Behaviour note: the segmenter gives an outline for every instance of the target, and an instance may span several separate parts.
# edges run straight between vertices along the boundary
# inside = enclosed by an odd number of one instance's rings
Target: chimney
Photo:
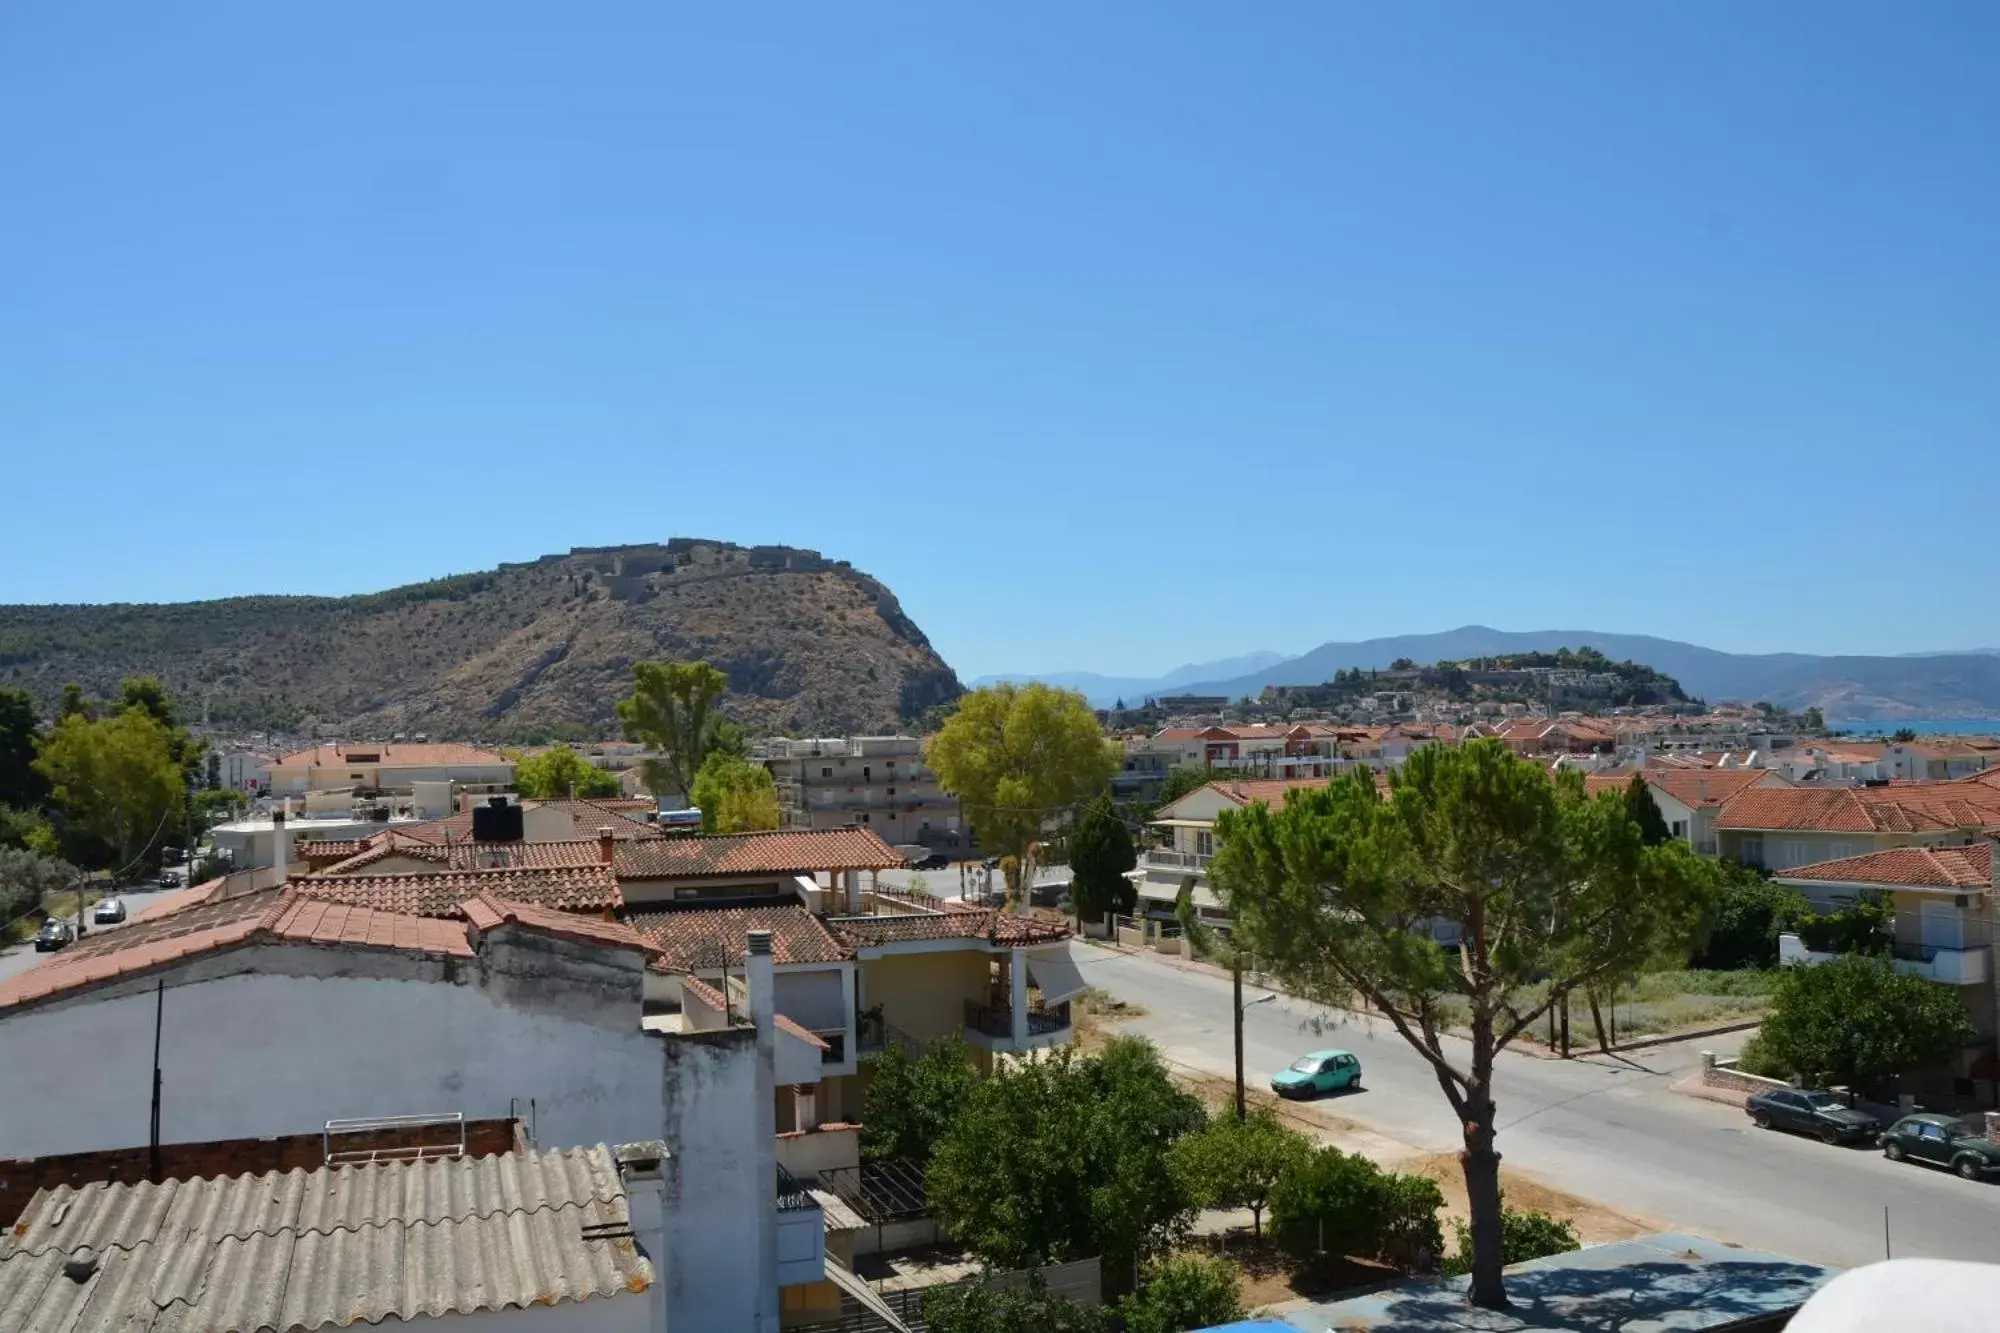
[[[291,839],[287,819],[289,802],[287,798],[284,808],[273,812],[274,865],[277,872],[277,884],[285,884],[288,876],[287,872],[291,851]]]
[[[665,1229],[668,1208],[678,1208],[678,1182],[674,1178],[674,1165],[664,1141],[654,1140],[623,1144],[613,1150],[627,1199],[629,1221],[636,1245],[653,1269],[653,1287],[648,1297],[652,1312],[647,1326],[655,1333],[665,1333],[669,1279]]]
[[[764,1196],[759,1202],[755,1333],[776,1333],[779,1323],[777,1276],[775,1023],[774,964],[770,930],[748,931],[745,981],[755,1035],[756,1065],[752,1133],[759,1155],[754,1179],[758,1180]]]
[[[1703,777],[1698,780],[1698,793],[1699,801],[1704,804],[1708,803],[1709,798],[1708,787],[1708,783],[1707,778]]]
[[[596,829],[600,862],[607,866],[613,864],[615,845],[614,830],[608,826],[601,826]]]

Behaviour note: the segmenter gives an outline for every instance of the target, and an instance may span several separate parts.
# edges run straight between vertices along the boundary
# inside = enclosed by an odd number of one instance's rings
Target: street
[[[1894,1255],[2000,1262],[2000,1185],[1964,1181],[1941,1171],[1887,1161],[1873,1148],[1835,1148],[1803,1137],[1754,1129],[1741,1109],[1671,1092],[1668,1085],[1699,1068],[1701,1048],[1733,1052],[1742,1034],[1563,1062],[1505,1051],[1496,1078],[1499,1149],[1508,1167],[1632,1217],[1801,1258],[1850,1267],[1884,1257],[1884,1207]],[[1307,1051],[1331,1047],[1352,1050],[1364,1066],[1363,1091],[1321,1099],[1319,1106],[1405,1148],[1425,1153],[1458,1150],[1459,1131],[1430,1065],[1384,1022],[1329,1012],[1280,996],[1245,1011],[1245,1075],[1251,1087],[1266,1087],[1271,1074]],[[1229,981],[1158,960],[1093,947],[1078,949],[1091,984],[1147,1011],[1124,1029],[1152,1039],[1170,1061],[1213,1075],[1233,1076]],[[1332,1017],[1335,1024],[1315,1034],[1309,1022]],[[1246,1003],[1268,993],[1246,985]]]
[[[60,957],[60,953],[37,953],[31,944],[25,942],[0,951],[0,982],[5,980],[41,962]],[[143,890],[126,891],[118,894],[127,907],[128,921],[167,894],[178,890],[150,888]],[[86,921],[86,929],[93,935],[100,931],[120,929],[120,926],[97,926]]]

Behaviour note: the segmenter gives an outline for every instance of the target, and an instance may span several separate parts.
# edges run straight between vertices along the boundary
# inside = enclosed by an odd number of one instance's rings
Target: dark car
[[[55,918],[49,918],[34,939],[34,946],[37,952],[45,952],[59,950],[73,942],[75,938],[73,927],[66,921]]]
[[[1860,1139],[1873,1140],[1882,1128],[1881,1120],[1869,1113],[1852,1108],[1832,1093],[1789,1089],[1755,1093],[1746,1101],[1746,1111],[1760,1128],[1778,1128],[1813,1134],[1829,1144]]]
[[[2000,1143],[1988,1138],[1983,1122],[1932,1113],[1922,1113],[1902,1118],[1880,1137],[1884,1155],[1894,1162],[1907,1160],[1946,1166],[1965,1179],[1978,1179],[2000,1173]]]

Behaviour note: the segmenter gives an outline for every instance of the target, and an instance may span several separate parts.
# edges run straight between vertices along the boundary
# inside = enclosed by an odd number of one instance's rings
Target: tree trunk
[[[1495,1107],[1492,1100],[1493,1035],[1490,1016],[1475,1016],[1470,1086],[1466,1091],[1461,1163],[1467,1189],[1473,1252],[1469,1302],[1479,1308],[1502,1309],[1508,1306],[1503,1282],[1504,1253],[1499,1176],[1500,1156],[1495,1149]]]
[[[1611,1050],[1597,992],[1590,988],[1586,993],[1600,1051],[1605,1054],[1609,1054]]]
[[[1261,1238],[1261,1219],[1262,1205],[1252,1205],[1253,1219],[1253,1237]]]

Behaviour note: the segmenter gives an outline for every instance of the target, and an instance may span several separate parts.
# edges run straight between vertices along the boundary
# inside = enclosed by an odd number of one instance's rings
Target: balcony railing
[[[982,1004],[968,1000],[965,1004],[965,1025],[967,1029],[990,1038],[1002,1039],[1011,1038],[1013,1034],[1011,1009],[1006,1006]],[[1030,1037],[1054,1034],[1069,1030],[1072,1026],[1069,1001],[1053,1006],[1031,1006],[1027,1012],[1027,1033]]]
[[[776,1168],[776,1196],[778,1210],[783,1211],[820,1208],[819,1204],[803,1184],[780,1163]]]
[[[1210,854],[1189,853],[1166,849],[1147,849],[1142,856],[1145,864],[1174,869],[1205,869],[1213,858]]]

